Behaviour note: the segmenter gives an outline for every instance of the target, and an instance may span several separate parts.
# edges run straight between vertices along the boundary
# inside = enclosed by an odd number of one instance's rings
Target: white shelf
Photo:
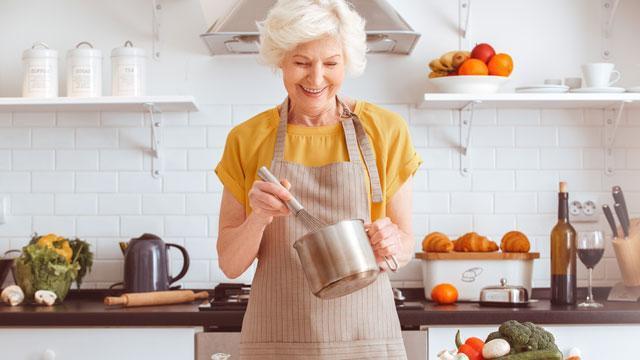
[[[555,94],[533,93],[506,93],[484,94],[459,94],[437,93],[425,93],[423,101],[417,107],[425,109],[461,109],[470,103],[475,101],[480,102],[475,105],[475,109],[488,108],[563,108],[567,109],[578,108],[592,108],[601,109],[615,107],[619,107],[621,102],[627,102],[625,107],[640,107],[640,93],[617,93],[613,94],[601,93],[565,93]]]
[[[198,111],[197,105],[193,96],[146,96],[142,97],[109,97],[87,98],[70,98],[66,97],[50,98],[0,98],[0,112],[97,112],[101,111],[108,112],[137,112],[148,111],[148,106],[152,104],[156,112],[164,112]]]

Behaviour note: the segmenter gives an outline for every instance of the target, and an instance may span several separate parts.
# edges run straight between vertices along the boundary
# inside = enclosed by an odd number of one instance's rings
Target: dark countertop
[[[198,306],[201,302],[173,305],[126,308],[117,307],[107,308],[102,302],[103,293],[99,294],[95,292],[80,294],[70,294],[63,304],[50,307],[23,306],[13,307],[0,304],[0,327],[9,326],[142,326],[202,326],[213,331],[239,331],[245,310],[216,311],[199,311]],[[455,305],[441,306],[422,300],[420,309],[399,309],[398,314],[403,328],[414,329],[422,325],[483,325],[498,324],[507,320],[530,321],[542,324],[640,324],[640,303],[620,302],[604,302],[605,306],[599,309],[581,309],[574,306],[552,306],[548,300],[542,299],[526,308],[496,308],[482,307],[475,303],[459,303]],[[598,300],[607,296],[596,296]]]

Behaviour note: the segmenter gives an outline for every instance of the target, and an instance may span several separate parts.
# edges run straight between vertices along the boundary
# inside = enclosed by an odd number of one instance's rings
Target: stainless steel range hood
[[[200,35],[210,50],[212,55],[233,54],[253,54],[258,52],[259,37],[256,22],[264,19],[270,8],[275,4],[277,0],[238,0],[226,15],[219,17],[205,34]],[[410,54],[420,37],[393,8],[384,0],[350,0],[356,10],[366,21],[366,30],[369,53],[381,53]]]

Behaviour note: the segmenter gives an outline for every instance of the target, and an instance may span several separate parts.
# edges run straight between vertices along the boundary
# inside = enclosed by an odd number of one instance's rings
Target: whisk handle
[[[269,170],[269,169],[263,166],[258,169],[258,176],[264,181],[272,183],[280,186],[284,188],[280,182]],[[285,201],[285,203],[290,210],[295,214],[296,214],[304,208],[296,198],[292,194],[292,198],[288,201]]]

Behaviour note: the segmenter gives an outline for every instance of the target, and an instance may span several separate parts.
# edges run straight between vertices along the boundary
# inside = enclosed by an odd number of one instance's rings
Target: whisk
[[[324,222],[308,213],[299,201],[292,194],[292,198],[285,203],[298,220],[299,219],[308,230],[314,232],[328,225],[324,223]],[[276,177],[263,165],[258,171],[258,176],[263,180],[277,185],[282,186]]]

